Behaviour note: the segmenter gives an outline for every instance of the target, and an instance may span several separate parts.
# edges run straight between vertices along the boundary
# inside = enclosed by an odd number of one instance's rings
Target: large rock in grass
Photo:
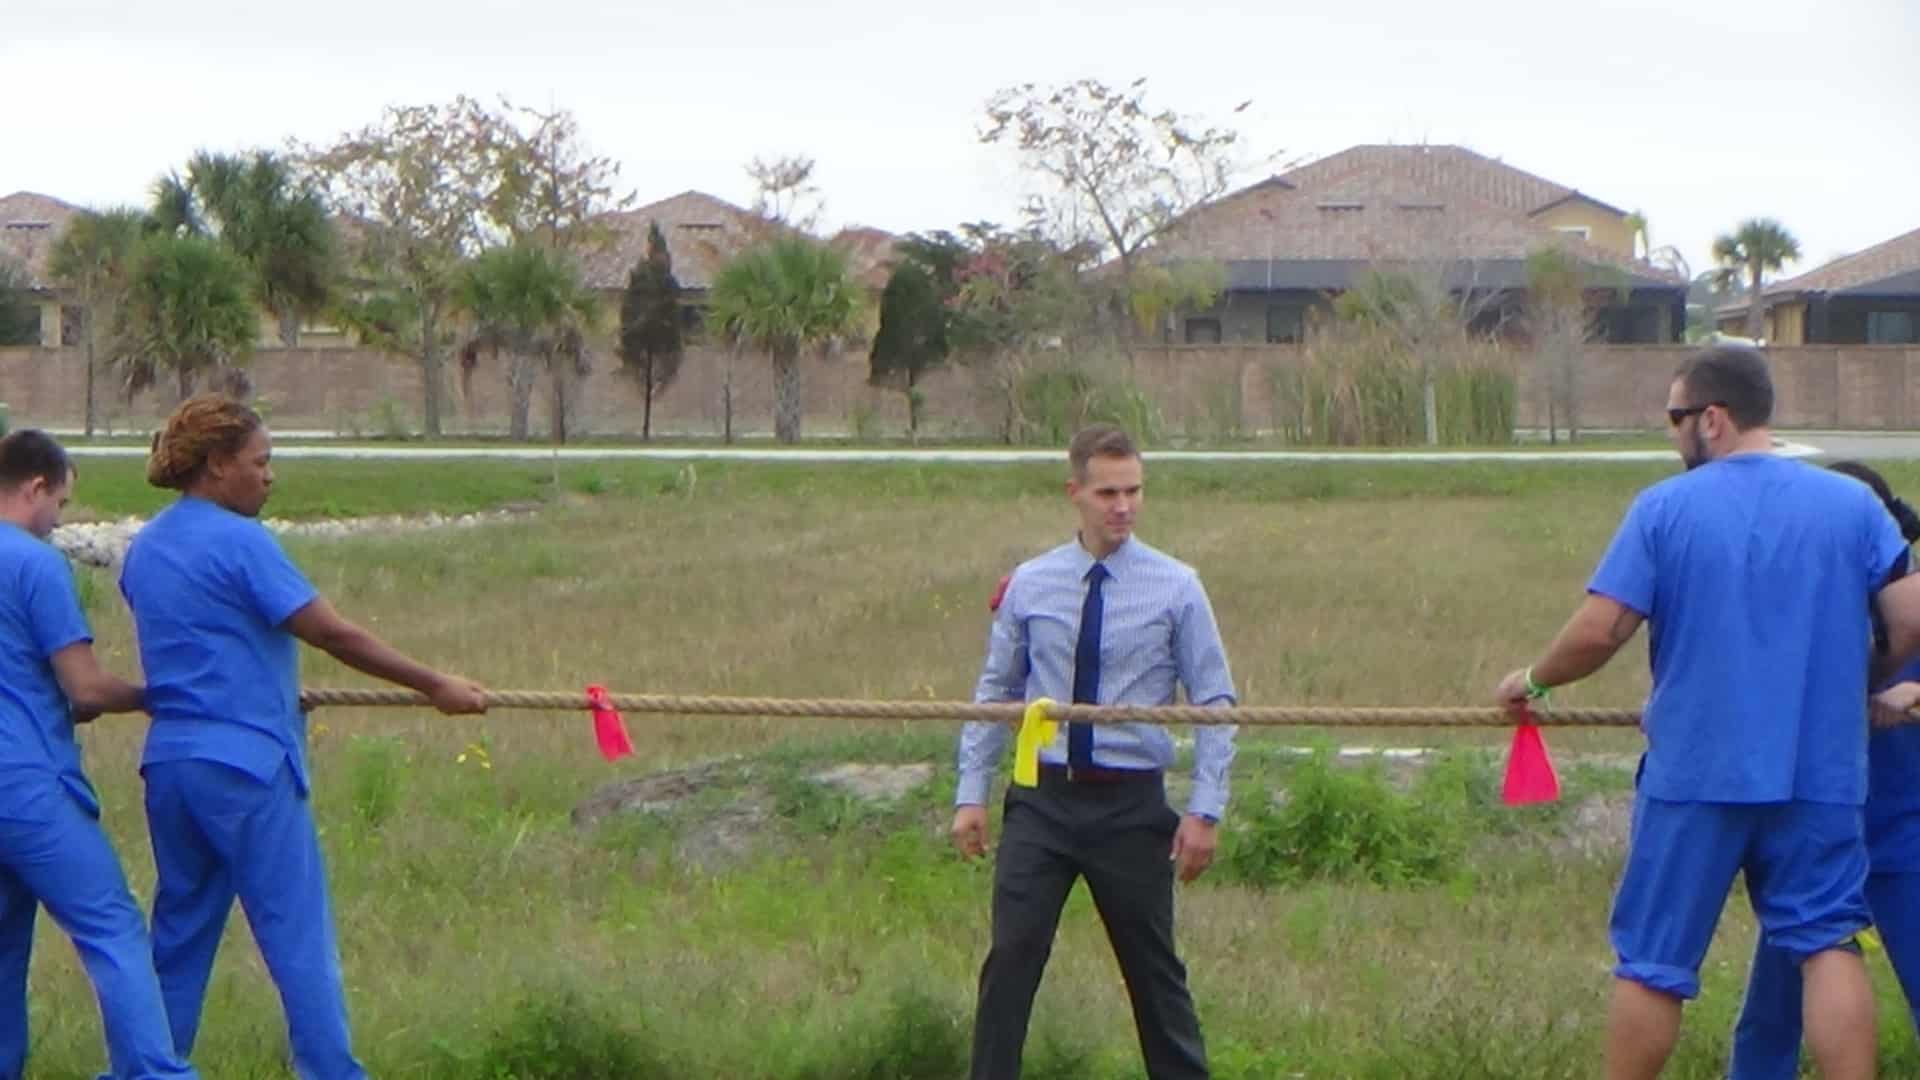
[[[610,817],[628,814],[664,814],[673,812],[706,790],[724,782],[737,780],[741,766],[732,762],[717,762],[613,782],[600,787],[575,806],[570,815],[575,826],[591,827]]]
[[[810,778],[813,782],[844,791],[863,801],[874,803],[888,803],[896,801],[931,780],[934,770],[932,764],[920,763],[888,765],[878,764],[845,763],[830,769],[812,774]]]
[[[716,873],[744,860],[780,826],[778,803],[764,767],[732,759],[617,781],[600,787],[578,803],[570,815],[575,826],[585,829],[622,816],[643,815],[671,823],[673,858],[708,873]],[[897,765],[845,763],[806,775],[807,782],[871,803],[894,803],[933,778],[933,766],[925,763]]]

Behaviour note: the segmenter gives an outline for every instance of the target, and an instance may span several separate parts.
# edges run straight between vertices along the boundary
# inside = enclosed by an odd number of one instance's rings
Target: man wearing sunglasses
[[[1867,698],[1872,603],[1885,615],[1897,660],[1920,648],[1920,576],[1906,577],[1907,549],[1894,523],[1865,484],[1770,453],[1773,388],[1764,358],[1753,348],[1720,345],[1689,356],[1670,384],[1667,413],[1671,437],[1687,470],[1639,494],[1589,582],[1586,600],[1537,662],[1502,679],[1495,697],[1514,707],[1597,671],[1648,621],[1653,679],[1643,718],[1648,748],[1637,788],[1629,852],[1609,924],[1617,962],[1606,1049],[1609,1080],[1657,1077],[1677,1041],[1683,1003],[1699,992],[1699,970],[1736,873],[1743,872],[1764,940],[1791,956],[1803,974],[1807,1043],[1827,1080],[1872,1076],[1875,1065],[1874,1003],[1854,938],[1869,922],[1863,891],[1867,869],[1861,809],[1866,790]]]

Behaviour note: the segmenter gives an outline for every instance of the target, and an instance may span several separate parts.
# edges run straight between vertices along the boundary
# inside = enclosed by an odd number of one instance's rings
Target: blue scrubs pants
[[[1735,1030],[1731,1074],[1732,1080],[1793,1080],[1797,1075],[1803,1023],[1802,981],[1799,966],[1787,951],[1768,945],[1762,937],[1757,944],[1742,1010]],[[1920,1001],[1920,873],[1874,873],[1866,881],[1866,896],[1877,930],[1914,1019],[1920,1031],[1920,1011],[1915,1011],[1915,1003]]]
[[[37,906],[43,906],[70,937],[98,996],[112,1078],[190,1078],[196,1075],[175,1050],[152,961],[147,930],[116,856],[97,819],[57,777],[37,770],[0,771],[0,1079],[19,1080],[28,1055],[27,981]]]
[[[153,917],[153,961],[165,999],[176,1047],[191,1054],[213,963],[234,898],[238,897],[282,1001],[295,1071],[302,1080],[362,1080],[367,1075],[351,1051],[342,973],[319,845],[308,802],[286,764],[270,783],[245,772],[210,760],[181,760],[145,766],[147,809],[158,878]]]

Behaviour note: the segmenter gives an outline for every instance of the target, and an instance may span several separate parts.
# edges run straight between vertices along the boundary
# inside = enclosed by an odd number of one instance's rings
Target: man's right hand
[[[951,835],[955,848],[963,858],[970,859],[985,855],[989,840],[987,814],[985,806],[975,805],[965,805],[957,808],[951,829]]]

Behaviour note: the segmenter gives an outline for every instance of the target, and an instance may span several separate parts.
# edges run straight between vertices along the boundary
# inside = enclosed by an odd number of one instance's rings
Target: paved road
[[[1815,447],[1824,459],[1835,460],[1847,458],[1893,460],[1920,460],[1920,433],[1898,432],[1833,432],[1795,431],[1786,436],[1796,442]]]
[[[585,447],[560,448],[367,446],[298,445],[275,447],[275,458],[327,458],[403,460],[501,459],[527,461],[636,459],[670,461],[702,460],[775,461],[815,463],[852,462],[926,462],[984,464],[1060,461],[1062,450],[933,449],[929,450],[796,448],[792,449],[728,447],[700,448]],[[1146,456],[1156,461],[1324,462],[1473,462],[1496,461],[1525,463],[1675,461],[1672,450],[1637,449],[1633,450],[1536,451],[1150,451]],[[147,448],[134,445],[72,446],[68,452],[79,457],[146,457]],[[1782,442],[1780,453],[1806,457],[1818,451],[1795,442]]]
[[[548,447],[447,447],[310,445],[276,447],[277,458],[465,459],[551,460],[556,454],[563,459],[647,459],[667,461],[712,460],[823,462],[928,462],[990,464],[1058,461],[1059,449],[892,449],[778,448],[767,446],[672,448],[622,446]],[[1152,451],[1147,455],[1156,460],[1281,462],[1670,461],[1674,454],[1666,449],[1596,449],[1572,451],[1418,451]],[[1794,431],[1780,437],[1780,453],[1803,457],[1920,460],[1920,432]],[[83,457],[144,457],[147,451],[141,445],[69,446],[70,453]]]

